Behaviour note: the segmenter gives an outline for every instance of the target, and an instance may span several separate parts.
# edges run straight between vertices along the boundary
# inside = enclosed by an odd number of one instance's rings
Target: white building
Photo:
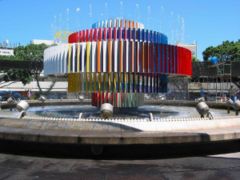
[[[52,40],[45,40],[37,39],[33,39],[31,42],[31,44],[39,45],[40,44],[44,44],[49,46],[54,44],[54,41]]]
[[[0,83],[0,87],[1,91],[13,91],[22,92],[26,91],[31,90],[31,92],[39,92],[38,86],[36,81],[33,81],[25,85],[21,83],[23,82],[17,81],[9,81],[7,82],[3,81],[1,82]],[[51,91],[52,92],[67,92],[68,82],[64,81],[56,81]],[[39,84],[43,91],[47,91],[52,84],[52,81],[40,81]]]
[[[0,48],[0,56],[13,56],[14,54],[14,50],[10,48]]]

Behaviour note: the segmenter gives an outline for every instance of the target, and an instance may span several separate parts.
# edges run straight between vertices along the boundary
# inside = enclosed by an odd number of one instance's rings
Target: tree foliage
[[[15,48],[14,49],[14,56],[0,56],[0,60],[43,60],[43,55],[44,51],[48,46],[44,44],[37,45],[33,44],[30,44],[26,46],[19,46]]]
[[[28,83],[32,80],[32,75],[30,71],[21,69],[10,69],[8,70],[7,70],[5,75],[3,79],[5,80],[3,81],[21,81],[24,85]]]
[[[30,45],[24,46],[20,46],[14,49],[14,53],[16,58],[20,60],[43,60],[43,55],[44,51],[48,46],[44,44],[37,45],[31,44]]]
[[[43,59],[44,51],[48,46],[44,44],[37,45],[31,44],[30,45],[24,46],[19,46],[14,49],[14,56],[0,56],[0,60],[25,60],[38,61],[42,61]],[[14,81],[18,80],[25,84],[29,83],[32,80],[33,76],[36,76],[36,72],[31,71],[27,70],[19,69],[10,69],[4,72],[6,73],[6,74],[4,78],[5,81]]]
[[[0,55],[0,60],[13,60],[11,61],[17,60],[15,56],[8,56]]]
[[[192,57],[192,62],[199,62],[200,61],[197,57],[193,56]]]
[[[225,41],[221,44],[215,47],[211,46],[205,49],[207,50],[203,51],[203,57],[204,61],[208,61],[210,56],[215,56],[221,61],[240,61],[240,40],[239,40],[235,42],[233,41]]]

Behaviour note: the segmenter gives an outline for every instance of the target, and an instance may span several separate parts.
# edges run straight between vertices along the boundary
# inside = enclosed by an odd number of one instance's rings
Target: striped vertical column
[[[86,44],[87,43],[83,42],[81,48],[81,72],[85,72],[85,58],[86,48]]]
[[[91,72],[96,72],[96,42],[94,41],[90,44],[92,44],[91,49],[91,63],[92,67],[91,68]]]
[[[81,44],[79,42],[77,45],[77,60],[76,58],[77,62],[77,72],[80,72],[80,60],[81,50],[80,52],[81,48]]]
[[[107,64],[107,42],[108,41],[104,40],[102,42],[102,67],[103,77],[104,75],[103,80],[103,89],[104,91],[108,90],[106,88],[106,80]]]
[[[119,59],[118,57],[119,65],[119,70],[118,68],[119,76],[119,83],[118,85],[119,91],[122,91],[122,87],[123,87],[122,83],[123,81],[121,80],[125,79],[123,77],[123,43],[124,45],[123,40],[120,40],[118,45],[119,53]]]
[[[102,72],[107,72],[107,43],[104,39],[104,41],[102,41]]]
[[[86,45],[86,71],[87,73],[90,72],[90,67],[91,63],[90,65],[91,55],[91,42],[87,42]]]
[[[71,44],[69,44],[68,47],[68,62],[67,60],[68,73],[72,72],[71,71]]]
[[[129,42],[130,41],[126,40],[124,41],[125,49],[124,63],[125,61],[124,65],[125,63],[124,68],[124,83],[125,93],[127,90],[128,79],[129,67]]]

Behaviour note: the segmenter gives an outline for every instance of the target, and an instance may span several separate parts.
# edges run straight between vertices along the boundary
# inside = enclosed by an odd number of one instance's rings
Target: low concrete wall
[[[26,142],[49,143],[73,144],[90,145],[126,145],[161,144],[168,144],[191,143],[198,143],[224,141],[240,140],[240,128],[239,126],[224,128],[218,128],[215,130],[202,130],[200,129],[192,131],[188,131],[186,130],[181,132],[177,131],[163,132],[165,131],[149,132],[142,132],[134,131],[136,132],[116,131],[97,131],[91,130],[85,131],[68,128],[65,128],[68,126],[62,126],[67,123],[62,121],[59,129],[53,128],[55,124],[52,124],[52,128],[47,122],[44,123],[42,122],[38,124],[41,127],[31,128],[26,126],[27,123],[29,127],[32,122],[24,120],[18,120],[17,124],[10,120],[7,120],[8,125],[4,125],[3,120],[0,120],[1,125],[0,128],[0,140],[10,140]],[[83,125],[81,122],[79,125]]]

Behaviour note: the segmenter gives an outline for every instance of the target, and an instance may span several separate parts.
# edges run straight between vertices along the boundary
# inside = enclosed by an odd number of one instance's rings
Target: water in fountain
[[[56,41],[55,36],[56,31],[57,33],[57,26],[56,28],[57,24],[57,17],[55,14],[53,17],[53,21],[50,25],[51,33],[53,36],[54,37],[54,41]]]
[[[81,29],[80,24],[81,20],[80,22],[81,14],[81,8],[79,7],[77,7],[75,11],[76,12],[76,16],[75,19],[76,19],[74,31],[79,31],[77,30]]]
[[[148,5],[147,8],[147,27],[149,28],[150,27],[151,15],[151,5]]]
[[[109,16],[108,11],[108,3],[106,1],[104,4],[104,9],[105,19],[106,19],[110,18],[107,16]]]
[[[184,42],[185,30],[185,22],[184,17],[181,17],[180,22],[180,38],[181,42]]]
[[[162,106],[150,105],[146,105],[136,108],[128,108],[114,109],[114,111],[113,118],[117,119],[122,118],[122,119],[137,118],[149,118],[149,113],[152,113],[154,118],[176,118],[199,117],[199,115],[195,108],[196,107],[186,107],[172,106],[168,106],[160,105]],[[66,106],[55,106],[37,107],[33,107],[29,108],[27,113],[30,115],[34,115],[48,117],[71,118],[77,118],[79,117],[79,113],[83,113],[82,116],[84,118],[99,118],[100,116],[100,109],[96,107],[89,105],[76,105],[68,106],[70,105]],[[227,113],[223,110],[211,109],[211,112],[215,118],[215,116],[220,116],[225,114]]]
[[[124,14],[123,3],[123,1],[121,1],[119,2],[120,6],[120,18],[123,18]]]
[[[137,2],[135,5],[135,16],[137,21],[140,22],[141,20],[141,15],[140,6]]]
[[[70,15],[68,14],[70,14],[70,10],[68,7],[66,10],[66,21],[65,19],[66,23],[66,30],[69,31]]]
[[[164,23],[164,6],[161,6],[160,11],[159,25],[160,27],[159,28],[160,32],[163,32],[164,25],[163,27]]]
[[[93,12],[92,5],[93,4],[89,3],[88,8],[88,15],[90,19],[93,17]]]

